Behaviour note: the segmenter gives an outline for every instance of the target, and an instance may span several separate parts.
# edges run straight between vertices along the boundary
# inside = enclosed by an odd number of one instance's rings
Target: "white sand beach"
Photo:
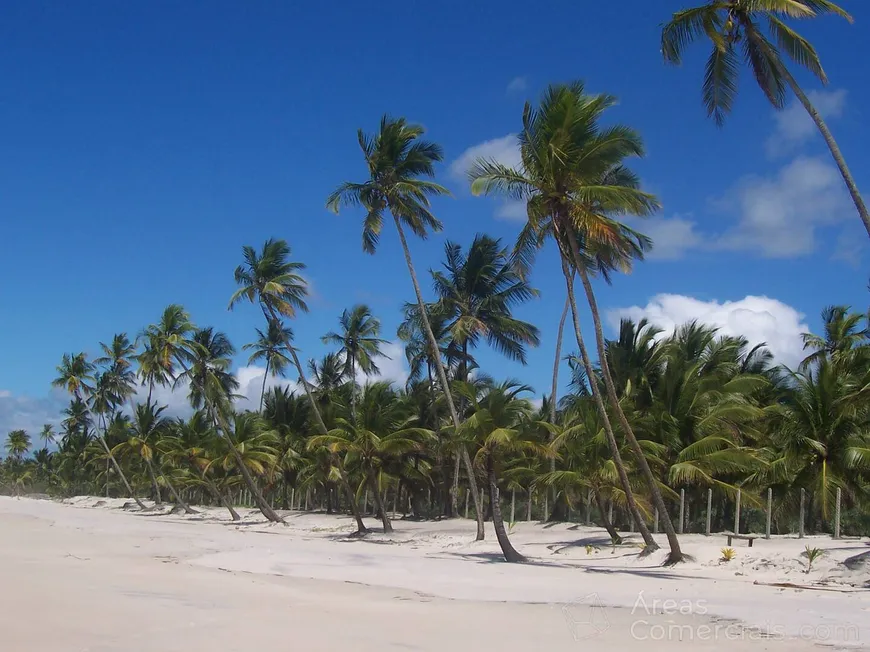
[[[867,540],[834,541],[827,537],[758,539],[750,550],[743,541],[735,542],[736,557],[728,563],[719,562],[725,536],[684,535],[684,548],[695,560],[670,569],[661,567],[664,552],[642,560],[633,544],[612,548],[602,530],[562,524],[517,523],[511,539],[533,562],[519,566],[501,563],[492,531],[485,542],[473,543],[474,521],[411,522],[398,520],[392,537],[375,532],[362,540],[347,538],[353,524],[343,516],[287,512],[287,526],[266,524],[256,511],[245,509],[243,522],[235,525],[217,508],[189,517],[124,511],[123,501],[81,497],[66,502],[0,497],[0,638],[4,652],[183,652],[271,649],[338,650],[626,650],[789,650],[870,648],[870,548]],[[827,551],[808,574],[802,553],[806,544]],[[814,588],[786,588],[764,585],[780,581]],[[842,561],[864,554],[863,561],[844,566]]]

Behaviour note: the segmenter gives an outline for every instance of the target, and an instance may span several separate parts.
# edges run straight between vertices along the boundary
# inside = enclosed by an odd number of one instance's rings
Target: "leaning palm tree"
[[[852,17],[843,9],[829,0],[708,0],[707,4],[675,13],[662,30],[661,43],[665,62],[681,64],[684,49],[697,39],[706,37],[712,43],[712,51],[706,65],[703,89],[703,100],[708,113],[720,126],[731,109],[736,95],[741,59],[752,71],[761,90],[775,108],[784,108],[787,86],[802,104],[822,135],[837,165],[867,231],[870,236],[870,214],[836,142],[822,117],[790,72],[782,56],[783,52],[796,64],[806,69],[824,84],[828,81],[818,54],[812,44],[786,24],[785,19],[809,19],[824,14],[834,14],[852,22]]]
[[[118,398],[118,404],[113,406],[112,413],[116,412],[118,408],[135,394],[137,389],[136,376],[133,370],[133,363],[136,348],[125,333],[114,334],[111,344],[99,343],[104,354],[94,360],[95,365],[103,368],[106,381],[111,385],[112,393]]]
[[[537,429],[542,428],[555,432],[555,427],[540,421],[534,421],[532,404],[520,395],[532,391],[530,387],[509,380],[501,384],[488,387],[481,393],[470,383],[459,384],[460,391],[470,402],[470,414],[459,430],[460,438],[470,438],[476,445],[475,461],[487,477],[494,530],[506,562],[523,562],[527,559],[515,550],[510,542],[502,514],[498,481],[507,455],[521,452],[546,457],[550,455],[550,449],[536,441],[533,434]]]
[[[87,405],[84,401],[84,393],[94,391],[94,376],[95,366],[88,361],[85,352],[75,354],[64,354],[61,363],[57,368],[58,377],[52,381],[52,386],[66,389],[74,398],[74,404],[81,407],[83,414],[84,422],[93,421],[89,416],[89,411]],[[134,492],[126,476],[114,456],[105,438],[105,421],[102,435],[95,427],[95,433],[112,465],[124,484],[128,493],[142,510],[147,508]],[[104,385],[101,389],[106,391],[108,395],[97,398],[99,404],[107,409],[114,397],[110,387]]]
[[[375,358],[383,356],[380,347],[388,342],[380,337],[380,320],[373,316],[369,307],[361,303],[348,310],[344,310],[339,320],[341,332],[331,331],[321,338],[325,344],[335,344],[340,347],[338,353],[344,357],[344,375],[351,384],[351,418],[355,420],[357,402],[356,379],[357,370],[368,376],[379,373]]]
[[[587,95],[581,81],[567,85],[554,85],[547,90],[538,109],[526,104],[523,116],[523,128],[518,137],[521,156],[521,169],[513,169],[495,161],[478,160],[469,172],[474,194],[502,194],[527,201],[528,220],[518,239],[516,256],[522,268],[530,266],[538,249],[549,239],[555,239],[560,251],[578,346],[589,379],[596,378],[582,338],[574,294],[574,276],[580,277],[592,315],[599,363],[605,392],[618,422],[644,475],[656,509],[664,515],[667,511],[654,475],[623,411],[607,364],[605,339],[591,278],[596,273],[607,279],[614,269],[630,270],[633,258],[641,258],[651,241],[614,218],[625,214],[648,215],[659,206],[656,198],[639,190],[638,178],[623,165],[626,158],[643,155],[642,141],[635,131],[623,125],[601,128],[599,123],[602,113],[617,101],[610,95]],[[631,491],[624,470],[620,470],[624,489],[649,551],[657,547],[631,497]],[[668,562],[681,561],[682,555],[674,526],[666,519],[664,524],[671,551]],[[610,439],[612,428],[601,398],[595,398]],[[611,447],[618,469],[622,469],[615,439],[611,437]],[[599,387],[592,381],[593,397],[600,397]]]
[[[298,273],[305,268],[304,264],[289,260],[291,249],[285,241],[269,239],[265,242],[259,254],[253,247],[243,246],[244,263],[236,268],[234,278],[239,287],[232,295],[228,306],[230,310],[243,300],[259,305],[268,323],[276,323],[284,337],[285,345],[290,354],[308,400],[311,405],[315,424],[321,434],[327,435],[328,431],[312,388],[305,375],[300,360],[291,342],[292,333],[288,336],[288,329],[283,328],[282,317],[293,318],[298,311],[306,312],[308,308],[305,300],[308,292],[307,281]],[[342,478],[342,483],[349,497],[351,509],[359,524],[361,533],[364,529],[342,460],[337,455],[335,461]]]
[[[189,401],[194,410],[202,408],[206,399],[206,392],[210,392],[212,402],[217,403],[233,398],[239,387],[239,383],[233,374],[229,372],[232,357],[236,351],[226,334],[211,327],[194,329],[191,339],[191,349],[189,365],[185,371],[177,376],[174,383],[175,388],[186,381],[189,385]]]
[[[190,398],[195,401],[198,397],[204,404],[217,430],[227,441],[230,454],[240,455],[233,442],[233,432],[226,416],[231,411],[230,396],[222,394],[225,384],[220,373],[224,367],[204,364],[196,374],[192,371],[194,363],[205,356],[202,344],[195,341],[191,336],[197,331],[184,307],[172,303],[163,312],[159,321],[147,327],[141,336],[148,342],[152,351],[151,357],[174,383],[176,364],[189,379],[196,392],[191,392]],[[263,497],[253,478],[239,458],[238,468],[247,487],[263,515],[272,522],[284,522]]]
[[[242,350],[251,350],[252,352],[248,360],[248,364],[254,364],[261,361],[265,361],[266,365],[262,384],[259,411],[263,412],[266,384],[268,377],[284,376],[291,360],[287,357],[288,352],[287,343],[293,335],[291,331],[275,322],[270,321],[265,333],[259,329],[255,329],[258,336],[257,340],[242,346]]]
[[[419,237],[427,238],[429,231],[440,231],[443,225],[431,212],[430,197],[450,194],[445,188],[434,182],[434,164],[444,159],[440,145],[420,139],[424,132],[423,127],[407,123],[404,118],[392,118],[386,115],[381,120],[379,132],[373,137],[367,136],[362,130],[358,130],[358,140],[366,162],[369,179],[362,183],[344,182],[327,198],[327,207],[337,213],[342,205],[361,206],[366,212],[363,225],[362,243],[364,252],[374,254],[382,231],[385,212],[389,211],[395,225],[415,292],[422,323],[432,351],[438,351],[438,343],[433,333],[405,234],[406,227]],[[466,469],[477,515],[477,540],[483,539],[485,534],[480,496],[474,477],[474,469],[467,451],[462,447],[460,452]],[[435,356],[433,360],[455,430],[459,430],[460,420],[451,392],[444,366],[440,358]]]

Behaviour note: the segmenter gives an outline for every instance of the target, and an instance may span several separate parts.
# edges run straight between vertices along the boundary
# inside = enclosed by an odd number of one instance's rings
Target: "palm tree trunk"
[[[565,303],[558,327],[551,388],[549,414],[551,423],[555,425],[557,417],[557,404],[558,382],[559,371],[561,360],[561,351],[563,339],[564,327],[570,306],[570,298],[566,297]],[[554,486],[552,490],[553,507],[554,516],[559,510],[559,503],[557,497],[557,491]],[[556,469],[556,462],[555,457],[550,459],[550,472],[553,473]],[[550,434],[549,438],[552,443],[554,435]]]
[[[177,505],[181,506],[184,510],[186,514],[194,514],[198,513],[197,511],[192,509],[182,498],[166,475],[167,474],[161,472],[161,475],[175,500]]]
[[[812,104],[809,99],[800,87],[785,65],[778,63],[779,70],[796,96],[812,119],[823,137],[840,172],[867,232],[870,236],[870,215],[861,195],[836,141],[819,113]],[[775,56],[773,60],[778,60]]]
[[[237,521],[241,520],[240,516],[235,510],[231,503],[224,495],[213,481],[204,474],[202,478],[206,481],[207,485],[217,499],[219,503],[223,504],[225,508],[227,508],[231,515],[233,521]]]
[[[351,511],[357,524],[357,534],[361,535],[366,534],[369,530],[364,524],[360,513],[355,494],[350,484],[348,476],[342,460],[337,454],[333,454],[334,460],[339,471],[342,484],[345,490],[347,496]]]
[[[634,516],[645,545],[644,553],[648,554],[658,549],[658,545],[650,532],[643,515],[637,505],[631,485],[605,405],[604,400],[601,395],[582,334],[574,289],[574,275],[564,257],[562,261],[563,273],[566,279],[568,295],[576,338],[596,408],[605,430],[608,445],[616,467],[620,483],[630,510]]]
[[[431,327],[420,287],[404,232],[399,219],[393,215],[405,258],[414,288],[422,321],[431,347],[438,377],[448,405],[455,431],[457,434],[460,428],[460,420],[452,397],[443,363],[438,353],[439,349],[438,344]],[[476,509],[477,523],[477,529],[476,540],[484,540],[485,533],[481,500],[475,477],[473,466],[466,447],[460,444],[460,454],[468,476],[469,486]]]
[[[135,494],[126,476],[121,469],[111,450],[108,446],[104,436],[99,433],[95,423],[95,433],[107,454],[109,459],[114,467],[119,476],[122,480],[131,498],[136,502],[140,509],[144,510],[148,509]],[[105,422],[101,414],[101,418],[104,434],[106,429]]]
[[[612,408],[616,415],[648,486],[655,507],[664,518],[663,524],[669,542],[670,552],[667,563],[674,564],[683,560],[683,554],[671,519],[666,517],[668,513],[655,477],[626,417],[619,402],[607,362],[603,330],[597,304],[589,277],[580,257],[579,246],[572,228],[568,228],[567,233],[576,269],[580,276],[592,314],[599,360],[606,391]],[[639,523],[643,523],[643,519],[635,515]]]
[[[203,396],[207,411],[217,430],[226,440],[238,468],[248,489],[262,514],[271,522],[284,523],[283,519],[275,512],[261,494],[233,440],[230,427],[219,406],[215,405],[208,393],[199,381],[194,379],[183,359],[177,356],[176,360],[191,381],[196,383]]]
[[[622,538],[617,531],[608,517],[606,508],[603,500],[600,494],[595,490],[595,498],[601,517],[603,525],[611,538],[611,540],[614,545],[618,545],[622,543]]]
[[[355,425],[357,422],[357,389],[355,377],[355,372],[356,368],[354,356],[350,356],[350,366],[351,374],[350,372],[351,394],[351,413],[352,421]]]
[[[282,338],[286,347],[289,351],[300,378],[315,419],[315,423],[321,435],[328,435],[328,430],[310,385],[305,375],[295,349],[285,334]],[[358,532],[362,534],[368,531],[364,525],[360,515],[358,506],[355,500],[350,500],[350,508],[358,526]],[[341,480],[345,490],[349,496],[353,497],[353,491],[350,485],[338,454],[334,454],[334,458],[338,460],[338,467],[341,473]],[[281,321],[271,305],[267,306],[261,303],[264,314],[268,320],[273,320],[276,325],[281,325]],[[278,330],[283,333],[283,328]]]
[[[267,356],[265,374],[261,389],[261,395],[259,408],[259,412],[262,413],[264,404],[265,389],[270,367],[270,360]]]
[[[369,473],[369,485],[374,494],[375,505],[379,516],[381,517],[384,530],[384,533],[392,533],[393,529],[380,493],[378,490],[376,478],[373,473]]]
[[[152,491],[154,495],[155,502],[158,506],[162,504],[162,498],[158,482],[153,467],[151,460],[146,458],[145,460],[152,486]]]
[[[491,458],[488,462],[487,474],[489,483],[490,502],[493,524],[497,539],[505,559],[505,561],[513,563],[523,562],[527,561],[525,557],[518,552],[512,545],[509,539],[505,526],[500,503],[499,490],[497,484],[497,479]]]

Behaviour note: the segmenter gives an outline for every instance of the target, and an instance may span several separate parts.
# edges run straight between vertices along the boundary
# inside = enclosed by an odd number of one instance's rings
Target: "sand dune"
[[[674,649],[785,650],[813,649],[819,644],[853,648],[870,647],[870,568],[867,540],[833,541],[829,538],[759,540],[751,550],[738,542],[736,558],[726,564],[719,561],[725,537],[683,536],[684,548],[695,560],[674,568],[661,568],[662,553],[640,560],[636,545],[611,547],[600,529],[564,525],[516,524],[513,541],[534,562],[521,566],[501,563],[492,531],[485,542],[473,543],[474,522],[459,520],[420,523],[397,521],[393,536],[374,533],[362,540],[349,539],[350,518],[288,512],[286,526],[266,524],[253,510],[245,510],[242,524],[231,524],[220,509],[188,517],[123,511],[123,501],[81,497],[64,504],[37,500],[0,498],[0,636],[4,652],[213,651],[249,650],[265,645],[312,650],[446,650],[535,650],[668,650]],[[801,554],[807,544],[827,550],[809,574]],[[829,590],[779,588],[755,583],[790,582]]]

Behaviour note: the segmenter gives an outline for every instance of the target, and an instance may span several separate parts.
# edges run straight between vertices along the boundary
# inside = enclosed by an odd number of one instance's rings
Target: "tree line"
[[[605,338],[594,281],[606,282],[643,259],[653,242],[622,219],[649,216],[660,208],[658,198],[642,189],[628,162],[645,154],[641,136],[629,126],[602,122],[615,97],[588,93],[581,82],[549,86],[537,105],[526,103],[517,140],[521,164],[514,169],[496,160],[477,159],[468,172],[472,193],[524,201],[527,218],[512,246],[482,234],[466,247],[448,241],[442,268],[429,273],[436,300],[427,301],[407,243],[408,232],[420,238],[443,228],[430,199],[450,193],[435,181],[435,166],[444,159],[440,146],[425,139],[422,126],[385,115],[375,134],[357,133],[367,172],[362,181],[344,182],[326,199],[329,210],[352,208],[363,213],[362,248],[376,254],[385,221],[395,227],[415,293],[398,330],[412,373],[406,388],[364,379],[376,371],[382,344],[379,322],[365,305],[354,306],[340,315],[339,330],[323,337],[338,350],[303,366],[289,323],[307,309],[307,286],[285,240],[272,239],[257,248],[245,246],[229,308],[247,301],[262,310],[264,325],[250,345],[250,362],[266,362],[266,376],[292,373],[301,391],[262,386],[259,410],[236,410],[238,383],[230,371],[234,347],[220,330],[196,327],[182,306],[171,305],[133,340],[119,333],[93,362],[83,353],[64,355],[54,384],[71,393],[57,453],[47,451],[53,432],[46,428],[43,448],[26,461],[27,433],[10,433],[3,480],[16,491],[34,483],[63,495],[121,488],[144,508],[140,494],[161,502],[166,491],[182,510],[193,512],[178,489],[194,487],[238,518],[227,492],[243,485],[267,519],[283,520],[272,505],[277,491],[286,509],[288,492],[315,491],[329,511],[348,510],[365,534],[359,495],[371,495],[385,531],[391,531],[387,497],[409,502],[414,514],[456,516],[461,486],[471,499],[480,540],[489,517],[506,561],[524,560],[511,544],[499,497],[503,491],[540,491],[547,499],[547,518],[564,519],[578,500],[595,500],[599,518],[615,540],[620,536],[603,505],[609,503],[640,530],[647,554],[658,547],[649,529],[652,514],[670,515],[677,488],[700,492],[712,487],[723,501],[740,488],[750,501],[760,490],[802,487],[810,491],[819,522],[829,519],[832,493],[841,488],[849,505],[866,505],[870,459],[866,404],[868,335],[866,316],[841,306],[825,309],[825,336],[805,335],[808,357],[797,371],[774,365],[768,350],[694,322],[666,335],[647,322],[624,321],[615,340]],[[825,137],[866,224],[866,211],[829,131],[784,66],[781,51],[825,81],[815,50],[782,20],[848,13],[826,0],[719,0],[676,14],[661,32],[664,58],[677,63],[690,41],[706,35],[714,45],[703,87],[708,113],[720,122],[731,108],[741,55],[774,106],[782,107],[787,86],[802,100]],[[532,389],[517,379],[494,379],[476,364],[475,351],[484,344],[521,363],[540,337],[536,326],[513,317],[513,309],[539,294],[529,283],[537,256],[545,247],[559,256],[567,298],[559,328],[551,391],[540,408],[531,401]],[[187,386],[193,417],[171,420],[153,400],[154,387]],[[568,323],[577,349],[569,357],[571,392],[557,397],[564,324]],[[593,351],[583,337],[576,287],[577,281],[593,322]],[[662,518],[672,563],[683,557],[671,518]],[[145,402],[137,401],[139,386],[148,388]]]

